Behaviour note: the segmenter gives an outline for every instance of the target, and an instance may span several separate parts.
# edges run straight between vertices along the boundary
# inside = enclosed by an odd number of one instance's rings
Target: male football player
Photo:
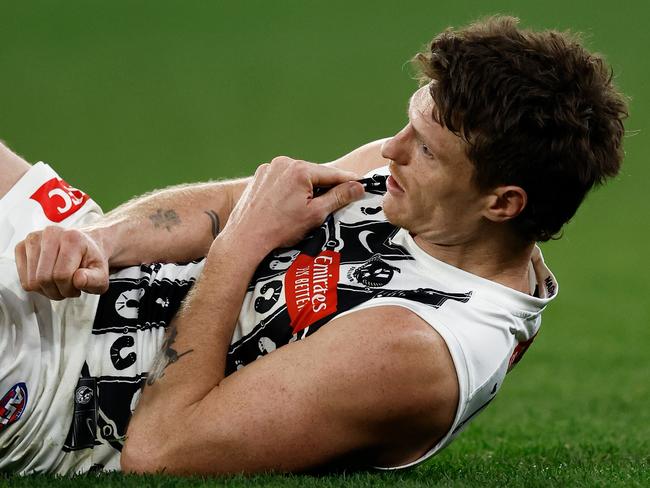
[[[572,216],[588,191],[620,169],[625,105],[604,62],[566,34],[521,30],[513,18],[497,17],[436,36],[428,52],[417,57],[427,82],[410,98],[407,125],[392,138],[371,143],[330,164],[322,166],[281,157],[259,167],[253,179],[173,188],[134,200],[102,218],[92,201],[41,163],[31,167],[7,151],[2,157],[4,196],[0,202],[4,250],[0,265],[2,377],[0,468],[18,471],[76,472],[96,468],[187,474],[302,470],[334,464],[396,468],[416,465],[442,449],[495,397],[509,369],[519,360],[539,330],[542,310],[557,293],[557,285],[534,243],[551,239]]]

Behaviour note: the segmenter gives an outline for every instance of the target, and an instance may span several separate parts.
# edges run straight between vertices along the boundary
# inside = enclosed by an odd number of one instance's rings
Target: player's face
[[[445,245],[459,244],[475,238],[482,221],[482,212],[486,204],[486,197],[473,182],[474,167],[465,153],[465,142],[460,138],[434,121],[432,115],[433,101],[426,86],[416,91],[410,101],[408,111],[408,124],[398,133],[384,144],[381,156],[391,160],[389,167],[391,175],[387,181],[387,191],[383,205],[384,212],[390,222],[434,243]]]

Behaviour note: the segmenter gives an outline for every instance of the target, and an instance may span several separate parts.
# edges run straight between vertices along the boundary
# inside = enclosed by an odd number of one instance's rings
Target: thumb
[[[342,183],[334,187],[323,195],[315,199],[320,201],[329,214],[347,205],[352,202],[361,198],[365,194],[365,190],[362,184],[356,181],[347,181],[349,182]]]
[[[91,267],[89,268],[81,268],[76,271],[73,276],[73,286],[77,289],[88,293],[97,294],[101,294],[107,291],[109,283],[107,271],[100,267]]]

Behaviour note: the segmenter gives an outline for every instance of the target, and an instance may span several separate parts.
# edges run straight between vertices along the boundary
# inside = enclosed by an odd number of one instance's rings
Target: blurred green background
[[[588,465],[608,455],[647,465],[650,448],[650,268],[645,251],[650,234],[649,148],[650,3],[644,0],[515,2],[509,1],[279,1],[10,1],[0,1],[0,138],[31,161],[46,160],[69,182],[90,194],[107,210],[135,195],[170,184],[250,174],[258,164],[282,154],[315,161],[332,160],[363,143],[394,134],[405,122],[406,100],[416,86],[406,61],[438,32],[449,25],[459,26],[486,14],[509,13],[520,17],[524,26],[583,31],[589,48],[606,54],[622,91],[631,97],[625,163],[620,177],[590,196],[560,241],[544,244],[544,252],[560,282],[561,295],[547,312],[541,336],[492,406],[460,440],[434,462],[442,463],[471,452],[490,457],[496,450],[517,454],[520,446],[558,446],[570,453],[580,448]]]

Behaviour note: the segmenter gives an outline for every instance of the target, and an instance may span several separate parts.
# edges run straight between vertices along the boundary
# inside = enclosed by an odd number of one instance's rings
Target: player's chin
[[[385,216],[388,221],[392,224],[399,227],[404,227],[406,222],[405,221],[405,209],[388,194],[384,198],[382,207]]]

